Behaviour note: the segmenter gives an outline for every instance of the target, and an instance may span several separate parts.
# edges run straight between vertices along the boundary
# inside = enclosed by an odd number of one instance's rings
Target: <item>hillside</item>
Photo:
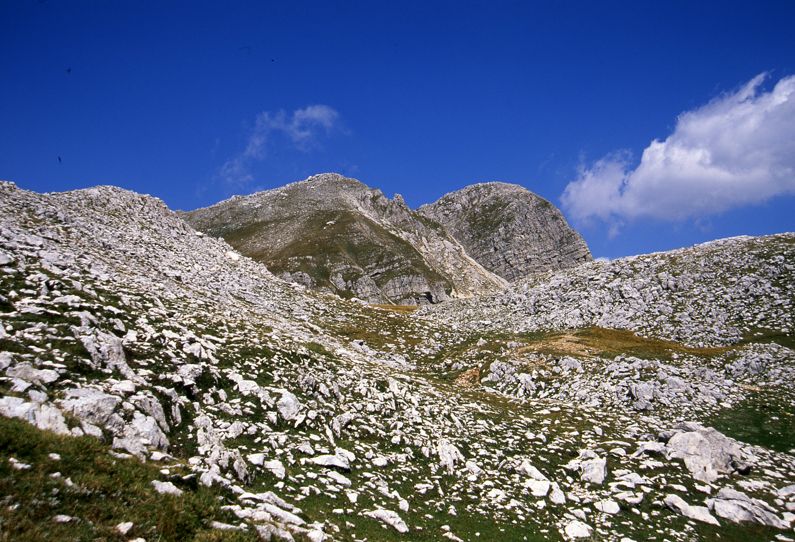
[[[472,185],[448,194],[431,204],[422,206],[417,212],[443,225],[448,232],[461,243],[470,255],[488,270],[510,281],[520,279],[535,273],[572,267],[592,259],[589,249],[580,235],[569,226],[560,211],[546,200],[518,185],[496,182]]]
[[[374,303],[414,304],[438,302],[457,297],[467,297],[496,291],[504,286],[504,281],[486,270],[470,258],[461,246],[440,227],[409,209],[400,197],[390,200],[377,190],[371,189],[358,181],[333,174],[323,174],[276,189],[231,199],[207,208],[181,215],[194,227],[210,235],[222,237],[243,254],[266,264],[271,271],[285,279],[346,297],[355,297]]]
[[[0,539],[291,540],[607,540],[784,540],[792,537],[795,506],[793,305],[795,301],[795,235],[733,239],[673,252],[584,265],[531,277],[493,294],[409,311],[379,309],[283,281],[220,238],[199,233],[157,199],[110,187],[40,195],[0,182],[0,415],[0,455]],[[234,199],[226,205],[268,207],[271,196]],[[381,208],[383,217],[401,213],[375,195],[362,209]]]

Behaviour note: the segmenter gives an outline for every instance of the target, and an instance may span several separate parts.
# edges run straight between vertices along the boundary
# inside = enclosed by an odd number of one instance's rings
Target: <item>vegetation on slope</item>
[[[135,458],[112,454],[108,447],[95,438],[63,436],[37,429],[23,421],[0,417],[0,539],[14,542],[53,540],[124,540],[139,537],[149,540],[172,541],[233,542],[258,540],[252,531],[221,531],[210,526],[213,521],[237,523],[236,518],[222,509],[225,497],[219,489],[200,486],[192,475],[182,476],[186,470],[178,463],[143,463]],[[152,480],[168,480],[185,492],[178,496],[158,493],[152,485]],[[116,526],[130,521],[134,525],[124,537]]]

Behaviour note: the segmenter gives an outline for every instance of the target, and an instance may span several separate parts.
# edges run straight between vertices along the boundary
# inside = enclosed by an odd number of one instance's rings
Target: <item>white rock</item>
[[[134,393],[136,390],[136,386],[133,382],[128,380],[124,380],[115,384],[111,387],[111,392],[123,394],[128,395]]]
[[[741,459],[741,451],[736,441],[725,436],[713,428],[706,428],[696,423],[687,423],[682,426],[688,430],[675,434],[666,445],[666,450],[668,458],[678,458],[683,459],[686,467],[696,480],[707,483],[712,483],[723,473],[732,472],[731,462]]]
[[[62,435],[71,434],[62,413],[59,409],[48,404],[40,404],[27,402],[20,398],[7,396],[5,397],[0,397],[0,415],[8,417],[22,419],[34,425],[40,429],[49,430]]]
[[[332,455],[326,454],[307,459],[306,461],[312,464],[325,467],[338,468],[348,471],[350,470],[350,463],[346,457],[338,455]]]
[[[242,530],[240,526],[216,521],[210,521],[210,528],[225,531],[235,531]]]
[[[783,497],[788,497],[792,495],[795,495],[795,484],[778,489],[777,492],[778,496]]]
[[[333,480],[338,484],[345,487],[350,487],[352,484],[351,480],[343,475],[333,470],[326,471],[326,475]]]
[[[117,396],[108,394],[92,388],[71,388],[64,391],[64,399],[60,401],[61,407],[82,421],[101,426],[123,424],[120,418],[111,422],[111,418],[122,400]]]
[[[396,512],[389,510],[379,508],[371,511],[367,511],[363,512],[363,515],[375,519],[392,527],[398,532],[402,534],[406,533],[410,530],[407,525]]]
[[[10,264],[15,261],[11,255],[4,251],[0,251],[0,266],[6,266]]]
[[[40,385],[46,385],[56,381],[59,377],[59,373],[51,369],[37,369],[28,363],[19,363],[16,365],[8,368],[6,371],[7,376]]]
[[[248,461],[252,464],[256,466],[262,466],[265,460],[266,454],[262,453],[254,453],[247,456]]]
[[[722,488],[714,498],[707,501],[710,508],[719,516],[735,523],[746,522],[753,522],[781,529],[787,529],[789,525],[774,513],[774,509],[764,501],[752,498],[742,492],[729,488]]]
[[[151,483],[157,492],[161,494],[167,494],[177,496],[182,495],[183,491],[175,486],[174,484],[168,481],[164,482],[153,480]]]
[[[439,458],[441,466],[447,470],[448,474],[453,474],[455,471],[455,465],[459,462],[463,461],[464,457],[455,445],[454,445],[446,439],[440,439],[436,445],[436,452]]]
[[[700,506],[692,506],[687,503],[680,497],[674,494],[670,494],[665,497],[664,502],[668,507],[684,516],[695,520],[714,525],[719,526],[720,524],[717,519],[713,516],[706,507]]]
[[[281,480],[285,478],[286,474],[286,470],[284,466],[281,461],[275,459],[262,463],[263,467],[270,471],[275,477]]]
[[[582,538],[587,538],[591,536],[593,530],[589,525],[579,520],[571,520],[565,527],[564,532],[566,537],[573,539]]]
[[[301,408],[301,404],[295,395],[285,390],[281,390],[281,396],[277,404],[277,409],[282,418],[286,421],[291,421],[297,417]]]
[[[115,528],[117,532],[118,532],[122,535],[127,535],[129,531],[133,528],[134,524],[133,522],[123,522],[118,524]]]
[[[547,477],[528,461],[524,460],[517,469],[517,472],[524,474],[531,478],[533,480],[542,481],[546,481]]]
[[[133,420],[124,426],[121,437],[114,438],[113,447],[117,449],[124,449],[133,454],[140,457],[145,455],[148,448],[155,448],[159,450],[165,450],[168,446],[168,441],[165,435],[154,418],[140,413],[137,410],[133,415]]]
[[[558,505],[565,504],[566,500],[565,493],[562,491],[557,483],[552,483],[552,486],[549,498],[551,502]]]
[[[620,511],[620,506],[615,501],[611,500],[602,500],[596,502],[594,506],[598,510],[604,513],[612,515],[618,514]]]
[[[526,481],[525,483],[530,489],[533,496],[538,497],[545,497],[550,489],[551,483],[546,480],[535,480],[531,479]]]
[[[326,534],[322,530],[314,529],[304,534],[310,542],[324,542],[329,539]]]
[[[32,468],[32,465],[25,463],[20,461],[12,457],[8,459],[8,460],[14,470],[28,470]]]
[[[117,371],[127,379],[137,382],[142,381],[129,366],[127,363],[122,341],[113,334],[104,332],[96,329],[79,329],[78,338],[89,353],[93,364],[98,368],[103,368],[113,371]]]
[[[275,518],[281,522],[296,525],[302,525],[306,522],[294,513],[284,510],[275,504],[266,502],[261,504],[262,508]]]
[[[584,481],[599,485],[603,483],[607,474],[606,459],[596,458],[582,461],[581,466],[581,479]]]

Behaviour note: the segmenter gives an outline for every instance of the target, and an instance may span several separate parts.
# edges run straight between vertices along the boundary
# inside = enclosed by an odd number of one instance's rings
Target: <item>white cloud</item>
[[[249,168],[253,162],[264,159],[267,154],[267,148],[274,135],[282,135],[297,149],[307,151],[317,144],[318,137],[323,133],[328,134],[338,125],[339,113],[328,105],[310,105],[304,108],[296,110],[289,114],[282,110],[274,113],[265,111],[257,115],[254,126],[250,133],[244,150],[225,162],[219,170],[218,175],[229,184],[243,186],[254,180]]]
[[[646,217],[673,221],[703,217],[746,205],[760,203],[778,195],[795,194],[795,75],[783,78],[769,91],[762,91],[760,87],[767,75],[760,74],[734,93],[721,96],[701,107],[679,115],[674,132],[663,141],[655,140],[644,150],[639,164],[633,170],[628,152],[611,155],[579,170],[577,179],[568,184],[561,198],[565,208],[575,220],[585,221],[595,218],[611,223],[611,232],[615,233],[624,220]]]

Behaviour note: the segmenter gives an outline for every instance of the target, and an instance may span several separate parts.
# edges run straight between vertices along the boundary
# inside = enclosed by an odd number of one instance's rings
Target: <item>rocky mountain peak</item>
[[[450,234],[458,240],[472,257],[487,269],[508,280],[514,280],[534,273],[571,267],[593,259],[583,238],[570,227],[560,211],[548,201],[519,185],[500,182],[488,182],[475,184],[445,195],[434,203],[420,207],[418,212],[444,226]]]
[[[452,297],[464,297],[497,291],[504,286],[504,281],[469,258],[462,246],[440,226],[426,220],[407,207],[400,195],[391,201],[380,190],[371,188],[357,180],[332,173],[324,173],[288,185],[183,214],[184,218],[196,228],[209,234],[222,237],[242,253],[264,263],[274,272],[287,280],[348,297],[352,296],[376,303],[412,304],[443,301]]]

